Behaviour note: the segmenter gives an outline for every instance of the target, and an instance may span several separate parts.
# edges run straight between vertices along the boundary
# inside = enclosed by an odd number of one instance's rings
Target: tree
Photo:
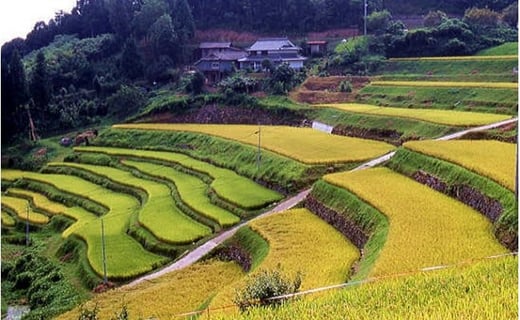
[[[427,27],[435,27],[439,25],[449,17],[443,11],[437,10],[435,11],[430,11],[426,16],[423,21],[424,26]]]
[[[282,63],[276,68],[272,74],[270,81],[272,91],[276,94],[281,94],[286,93],[294,87],[296,73],[294,69],[293,69],[286,63]]]
[[[145,0],[142,6],[140,11],[135,15],[134,21],[135,31],[138,38],[145,36],[149,31],[150,27],[162,16],[168,13],[168,7],[166,3],[162,0]]]
[[[170,56],[174,55],[177,43],[178,38],[173,26],[171,17],[167,14],[164,14],[156,20],[154,24],[150,28],[148,32],[148,37],[151,41],[152,51],[154,56],[158,57],[161,55],[165,55]]]
[[[28,94],[25,71],[18,49],[14,49],[8,63],[2,58],[2,100],[1,111],[2,137],[3,135],[2,144],[9,142],[14,135],[23,131],[27,123],[26,113],[23,106],[28,102]]]
[[[140,89],[136,87],[132,86],[122,85],[120,89],[106,100],[109,108],[109,112],[113,115],[119,116],[119,118],[127,116],[135,112],[146,103],[146,98]]]
[[[186,91],[191,94],[194,95],[198,95],[198,94],[202,93],[205,79],[204,75],[200,72],[198,71],[190,75],[186,86]]]
[[[472,8],[465,11],[463,21],[467,23],[471,26],[485,28],[489,27],[493,27],[497,25],[499,21],[499,14],[487,8],[481,8],[483,9],[476,8]]]
[[[131,0],[111,0],[108,4],[109,15],[109,19],[112,29],[118,37],[119,39],[124,41],[131,33],[131,25],[133,18],[133,8]]]
[[[195,26],[192,13],[187,1],[188,0],[169,0],[170,8],[170,15],[172,18],[173,26],[182,44],[193,37],[195,32]]]
[[[47,114],[48,104],[50,100],[51,96],[51,86],[44,53],[41,50],[36,57],[35,68],[32,74],[30,85],[30,91],[33,102],[34,102],[35,110],[36,111],[34,115],[40,120],[44,121]]]
[[[121,55],[120,66],[121,73],[130,79],[135,79],[143,75],[143,68],[142,59],[137,50],[135,42],[133,38],[129,38],[126,42]]]
[[[388,27],[392,19],[390,12],[386,10],[381,11],[376,11],[371,13],[367,18],[367,31],[376,35],[380,35],[384,33]]]
[[[514,3],[503,9],[501,16],[502,16],[502,21],[503,21],[513,28],[517,28],[518,24],[518,2],[514,2]]]

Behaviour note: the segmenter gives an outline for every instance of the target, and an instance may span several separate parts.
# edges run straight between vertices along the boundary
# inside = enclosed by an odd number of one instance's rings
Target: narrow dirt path
[[[122,287],[132,287],[142,282],[152,280],[170,272],[178,270],[189,266],[196,262],[216,247],[234,235],[238,229],[250,222],[246,221],[228,230],[223,232],[192,251],[172,264],[156,272],[139,278]],[[290,209],[305,199],[312,189],[309,188],[302,191],[296,195],[280,203],[272,209],[254,218],[253,220],[258,219]],[[456,133],[441,137],[435,140],[450,140],[458,138],[470,132],[486,130],[498,127],[518,121],[518,117],[489,125],[487,125],[473,128],[461,131]],[[375,159],[369,161],[351,170],[355,171],[373,167],[390,159],[396,153],[393,151]]]

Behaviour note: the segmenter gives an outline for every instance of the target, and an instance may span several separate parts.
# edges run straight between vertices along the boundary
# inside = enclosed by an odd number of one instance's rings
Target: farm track
[[[249,221],[246,221],[224,232],[195,249],[174,263],[156,272],[141,277],[127,284],[122,287],[132,287],[142,282],[152,280],[170,272],[176,271],[189,266],[196,262],[216,247],[234,235],[238,229],[249,223]],[[272,209],[254,218],[253,220],[260,219],[273,214],[281,212],[296,206],[299,202],[303,201],[310,192],[312,188],[307,188],[296,195],[280,203]],[[482,131],[499,127],[505,125],[517,122],[519,118],[515,118],[491,124],[468,129],[438,138],[435,140],[450,140],[458,138],[470,132]],[[394,151],[369,161],[351,170],[351,172],[373,167],[390,159],[396,153]]]

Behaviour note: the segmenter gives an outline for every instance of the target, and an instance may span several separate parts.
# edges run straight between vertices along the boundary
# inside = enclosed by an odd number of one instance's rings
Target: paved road
[[[473,132],[486,130],[496,128],[505,125],[513,123],[518,121],[518,118],[515,118],[511,119],[488,125],[486,125],[469,129],[458,132],[445,136],[441,137],[435,140],[450,140],[458,138],[470,132]]]
[[[151,280],[161,276],[167,273],[187,267],[191,265],[203,257],[220,244],[234,235],[238,229],[247,224],[248,220],[218,235],[192,251],[171,265],[151,274],[143,276],[122,287],[132,287],[142,282]],[[261,218],[290,209],[300,202],[304,200],[306,196],[311,192],[311,187],[280,203],[274,208],[256,217],[253,220]],[[518,117],[512,119],[492,124],[465,130],[436,139],[439,140],[449,140],[458,138],[469,132],[480,131],[498,127],[518,121]],[[390,159],[395,153],[395,151],[389,153],[360,165],[351,171],[355,171],[373,167]]]

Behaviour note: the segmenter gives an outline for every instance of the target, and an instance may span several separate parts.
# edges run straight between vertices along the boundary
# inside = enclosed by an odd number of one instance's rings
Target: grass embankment
[[[509,55],[513,55],[518,56],[518,42],[508,42],[501,45],[480,51],[475,55],[480,56],[482,57],[485,56]]]
[[[386,63],[381,75],[377,78],[381,80],[436,81],[457,81],[480,82],[517,82],[517,78],[512,69],[518,64],[518,56],[514,55],[502,56],[483,57],[481,56],[457,57],[407,58],[389,59]]]
[[[323,180],[319,180],[314,184],[309,198],[314,198],[323,205],[337,213],[341,217],[354,224],[359,227],[368,238],[363,248],[363,254],[357,265],[351,280],[356,280],[365,279],[372,269],[385,243],[388,232],[388,219],[376,209],[362,200],[354,194],[343,188],[328,183]],[[330,217],[330,224],[334,226],[341,218]],[[345,235],[350,238],[353,235]],[[310,209],[308,204],[305,205]]]
[[[92,268],[99,276],[103,275],[101,232],[101,225],[100,218],[104,221],[105,240],[107,274],[110,279],[117,280],[125,280],[150,271],[166,261],[166,259],[146,251],[139,243],[125,233],[129,218],[140,206],[136,199],[127,195],[114,192],[108,189],[76,177],[56,174],[44,174],[11,170],[4,170],[1,175],[10,179],[26,179],[49,185],[59,190],[68,192],[77,196],[89,199],[108,208],[108,213],[101,218],[91,217],[87,221],[81,220],[77,221],[74,233],[86,242],[88,247],[87,252],[88,260]],[[132,261],[128,264],[128,256],[133,256]]]
[[[518,208],[514,193],[506,188],[491,180],[457,165],[403,148],[401,148],[396,153],[385,165],[396,171],[411,177],[418,171],[426,172],[446,183],[446,192],[450,193],[452,189],[462,186],[468,186],[478,191],[491,199],[498,200],[502,207],[501,215],[494,221],[495,233],[500,242],[510,248],[514,247],[518,231]],[[483,203],[474,199],[468,199],[476,205],[485,205],[485,209],[489,210],[490,204]]]
[[[513,115],[517,114],[517,107],[518,93],[516,89],[465,88],[427,87],[381,86],[369,85],[360,90],[358,96],[357,100],[362,103],[367,103],[376,105],[410,108],[454,109],[452,110],[483,112],[495,113]]]
[[[239,174],[256,180],[260,180],[269,185],[288,193],[296,191],[308,185],[317,179],[325,172],[326,168],[317,169],[271,152],[262,150],[260,166],[257,165],[258,149],[252,146],[224,139],[196,133],[186,132],[162,131],[127,130],[108,129],[99,136],[95,142],[99,145],[124,148],[170,151],[186,154],[196,159],[210,162],[224,168],[231,169]]]
[[[256,308],[243,315],[215,317],[219,319],[280,319],[301,319],[305,320],[320,319],[443,319],[451,320],[466,319],[518,319],[518,292],[517,288],[518,278],[518,257],[507,257],[498,259],[484,260],[474,264],[427,273],[422,273],[404,278],[398,277],[328,293],[313,299],[302,299],[274,308]]]
[[[146,174],[165,179],[174,183],[183,202],[198,213],[215,221],[222,227],[228,227],[233,225],[240,221],[240,218],[228,211],[220,207],[212,204],[206,192],[209,186],[200,179],[192,175],[187,174],[169,167],[155,164],[135,161],[123,160],[122,163],[138,170]]]
[[[204,308],[205,304],[223,287],[239,278],[244,274],[240,267],[234,262],[225,262],[213,260],[197,263],[184,269],[167,274],[153,281],[142,283],[133,287],[123,287],[98,295],[85,305],[92,309],[96,304],[99,309],[99,319],[108,319],[113,317],[115,313],[120,313],[123,306],[127,307],[130,319],[144,318],[170,319],[177,314]],[[78,319],[79,307],[67,313],[62,315],[57,319]]]
[[[489,178],[504,186],[512,191],[515,190],[516,151],[516,144],[488,140],[460,140],[440,141],[426,140],[424,141],[411,141],[404,144],[404,147],[418,152],[452,162]]]
[[[389,221],[389,227],[387,240],[370,274],[372,276],[380,276],[404,272],[416,271],[422,268],[459,262],[466,259],[479,258],[506,252],[505,248],[500,245],[492,235],[490,222],[482,215],[459,202],[409,179],[386,168],[376,168],[359,171],[333,174],[324,177],[325,181],[346,189],[350,191],[366,201],[388,217]]]
[[[468,112],[464,112],[448,110],[415,109],[403,108],[381,107],[372,105],[358,104],[352,104],[330,104],[314,105],[318,108],[334,108],[342,111],[366,114],[380,115],[394,117],[408,118],[451,126],[477,126],[497,122],[511,118],[511,116],[486,113]]]
[[[163,184],[153,181],[136,177],[129,172],[111,167],[72,163],[49,163],[48,166],[53,167],[68,167],[86,171],[92,174],[104,176],[112,181],[135,188],[144,189],[148,197],[145,202],[141,206],[139,213],[139,222],[160,240],[176,244],[182,244],[194,242],[212,233],[211,229],[186,215],[176,206],[175,202],[171,196],[169,187]]]
[[[176,124],[123,124],[112,126],[116,129],[162,130],[169,131],[183,131],[194,132],[212,135],[256,146],[260,142],[261,149],[266,149],[306,164],[331,164],[357,162],[377,157],[391,151],[394,147],[385,143],[363,139],[332,135],[309,128],[301,128],[281,126],[224,125]]]
[[[291,277],[295,276],[297,272],[303,273],[302,289],[306,289],[333,284],[343,283],[347,280],[351,266],[360,257],[357,248],[329,225],[306,209],[296,209],[250,222],[251,229],[266,239],[269,244],[269,252],[259,267],[252,274],[262,269],[271,270],[279,267]],[[233,305],[232,300],[236,289],[244,285],[246,279],[242,278],[219,292],[209,306],[209,310]],[[230,308],[225,311],[236,311],[236,308]]]
[[[47,224],[49,221],[49,217],[41,213],[34,211],[34,209],[31,205],[30,202],[25,199],[9,196],[2,195],[1,200],[2,210],[9,211],[11,212],[20,220],[39,225]]]
[[[371,85],[375,86],[406,87],[417,87],[440,88],[476,88],[499,89],[518,89],[518,83],[502,82],[473,82],[451,81],[444,81],[440,82],[434,81],[372,81]]]
[[[433,123],[406,118],[364,114],[342,111],[331,108],[314,108],[308,112],[310,118],[336,127],[336,129],[347,128],[358,131],[361,136],[382,140],[394,144],[399,145],[404,141],[420,138],[430,138],[439,137],[457,131],[457,128]]]
[[[213,180],[210,186],[216,192],[218,196],[236,205],[245,209],[254,209],[263,207],[284,197],[280,194],[266,188],[245,177],[239,175],[233,171],[215,166],[209,163],[195,159],[183,154],[171,152],[140,150],[104,147],[80,147],[75,149],[77,152],[89,152],[102,153],[114,156],[133,157],[137,158],[163,161],[181,166],[194,171],[210,176]]]

